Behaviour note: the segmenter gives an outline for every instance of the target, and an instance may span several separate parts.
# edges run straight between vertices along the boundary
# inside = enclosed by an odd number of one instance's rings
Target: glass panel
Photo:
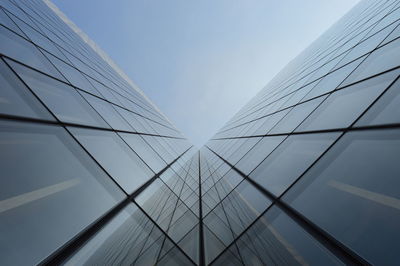
[[[24,37],[26,37],[26,36],[17,26],[9,17],[9,12],[7,15],[2,8],[1,10],[0,8],[0,24],[1,24],[7,27],[18,34],[19,34]]]
[[[13,20],[18,26],[33,43],[38,46],[41,47],[55,55],[65,60],[66,60],[65,56],[61,53],[60,52],[56,46],[47,38],[42,35],[37,31],[35,30],[30,26],[20,20],[14,16],[10,15],[11,16]]]
[[[222,205],[220,204],[212,210],[212,211],[208,213],[206,217],[203,218],[204,226],[205,227],[209,228],[214,235],[221,241],[223,242],[225,246],[229,245],[234,239],[234,234],[228,220]]]
[[[112,128],[116,130],[133,131],[133,128],[128,125],[128,124],[116,110],[115,110],[113,105],[101,99],[83,92],[81,92],[81,94],[88,102],[101,116]]]
[[[197,224],[178,244],[192,259],[194,261],[198,264],[199,258],[199,227]]]
[[[142,136],[145,140],[161,157],[167,164],[171,163],[176,157],[171,156],[170,152],[165,149],[161,144],[159,141],[160,138],[146,135],[142,135]]]
[[[285,138],[285,136],[275,136],[271,137],[265,137],[250,150],[236,165],[237,168],[247,175],[259,164],[282,142]]]
[[[323,77],[319,83],[305,96],[304,100],[306,100],[322,95],[322,94],[330,92],[338,87],[343,81],[365,58],[366,57],[363,57],[336,70]]]
[[[250,177],[270,192],[278,196],[298,178],[333,142],[339,135],[339,133],[326,133],[323,134],[293,135],[289,137],[272,153],[252,172],[250,173]]]
[[[241,236],[237,242],[238,248],[245,265],[345,265],[306,232],[277,207],[274,206],[251,227],[245,234]],[[222,256],[216,263],[218,265],[222,265],[219,260],[223,260],[230,261],[227,257]],[[229,257],[235,258],[232,252]],[[226,252],[236,247],[233,247]]]
[[[263,118],[261,119],[264,120],[265,120],[261,126],[251,134],[254,135],[264,135],[268,133],[290,110],[289,107],[288,109],[283,110]]]
[[[240,140],[239,142],[232,145],[231,144],[232,150],[232,155],[231,153],[227,159],[225,156],[225,160],[234,165],[261,139],[259,138],[244,138],[242,139],[238,139]]]
[[[176,206],[178,202],[178,198],[160,179],[156,179],[154,182],[135,198],[135,200],[144,210],[163,230],[167,231],[169,227]]]
[[[166,164],[162,159],[152,148],[141,136],[136,134],[132,134],[120,133],[120,135],[135,152],[149,165],[152,170],[156,173],[160,172],[165,166],[166,168]]]
[[[232,245],[232,246],[221,254],[220,257],[218,257],[216,261],[211,264],[214,266],[227,266],[225,265],[234,266],[242,266],[244,265],[242,261],[239,259],[239,255],[233,254],[235,253],[231,251],[235,251],[237,250],[237,246],[236,245]]]
[[[150,246],[164,235],[134,204],[129,204],[103,228],[98,232],[81,248],[67,260],[66,265],[132,265],[144,252],[145,245]]]
[[[62,76],[40,52],[33,44],[29,42],[8,30],[1,26],[0,27],[0,40],[1,38],[0,47],[0,52],[8,56],[25,64],[35,68],[51,75],[59,79],[64,80]]]
[[[400,130],[378,130],[348,133],[316,164],[310,170],[288,193],[284,198],[285,201],[322,228],[366,259],[372,264],[389,265],[396,265],[399,261],[397,244],[400,237],[398,226],[400,222],[400,200],[399,184],[400,166],[398,162],[400,155]]]
[[[248,181],[244,180],[237,188],[222,201],[230,226],[236,237],[245,230],[266,208],[270,206],[271,200],[267,198],[258,190],[252,185]]]
[[[215,188],[217,189],[219,196],[219,197],[223,198],[237,186],[243,179],[241,175],[236,171],[232,169],[226,173],[221,179],[214,178],[217,183],[215,184]]]
[[[76,87],[98,96],[102,96],[99,93],[90,83],[83,75],[83,74],[71,66],[67,64],[50,54],[46,52],[43,53],[47,56],[47,57],[55,66],[62,74],[62,75],[66,77],[70,83]]]
[[[99,115],[90,106],[74,88],[64,83],[58,81],[33,70],[11,61],[7,61],[28,86],[30,87],[47,106],[61,121],[65,122],[89,125],[105,127],[109,127]]]
[[[174,266],[181,266],[194,265],[192,261],[190,261],[177,247],[173,247],[175,248],[170,249],[160,260],[157,265]],[[168,242],[172,245],[172,242],[168,240],[165,241]],[[165,248],[165,243],[164,246]]]
[[[191,211],[185,207],[183,209],[188,210],[182,215],[180,215],[176,210],[167,234],[176,242],[178,242],[192,229],[193,229],[195,225],[197,225],[198,221],[199,221],[197,216]],[[175,216],[180,218],[175,220]]]
[[[382,72],[391,68],[399,66],[400,52],[399,53],[400,40],[396,40],[376,50],[371,54],[367,58],[349,77],[345,80],[343,86],[354,82]]]
[[[271,134],[286,133],[290,133],[319,105],[325,98],[324,96],[301,104],[296,106],[268,133]]]
[[[133,192],[151,178],[154,174],[145,164],[116,133],[95,130],[75,128],[69,128],[69,129],[79,141],[117,182],[129,194]]]
[[[1,86],[0,95],[0,113],[11,115],[45,119],[48,120],[55,120],[53,117],[44,107],[34,96],[19,79],[8,67],[3,61],[0,61],[0,82]]]
[[[363,116],[356,124],[356,126],[377,125],[389,124],[396,123],[400,123],[400,95],[399,88],[400,82],[398,79],[390,88]]]
[[[37,264],[59,248],[78,233],[123,199],[124,195],[98,166],[66,132],[63,128],[52,126],[42,126],[24,123],[0,122],[0,167],[1,171],[0,186],[0,249],[1,265],[24,265]]]
[[[339,128],[345,128],[351,125],[380,94],[389,86],[398,75],[400,71],[393,71],[374,78],[337,91],[332,94],[300,125],[296,131],[302,131],[317,130]]]
[[[204,240],[205,256],[205,260],[207,264],[211,262],[217,257],[217,256],[225,247],[223,243],[205,226],[204,227]]]
[[[159,255],[162,251],[162,247],[165,240],[165,237],[160,237],[154,241],[150,242],[149,246],[145,248],[142,254],[136,259],[135,264],[136,265],[156,265],[157,259]]]

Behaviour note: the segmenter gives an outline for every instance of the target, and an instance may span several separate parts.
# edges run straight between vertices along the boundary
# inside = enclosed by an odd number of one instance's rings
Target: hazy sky
[[[206,0],[52,0],[56,5],[79,27],[107,53],[181,131],[196,145],[201,145],[206,141],[253,96],[261,89],[292,59],[358,2],[357,0]]]

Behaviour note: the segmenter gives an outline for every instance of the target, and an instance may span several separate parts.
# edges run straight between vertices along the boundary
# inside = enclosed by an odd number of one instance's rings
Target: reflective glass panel
[[[123,194],[110,179],[63,128],[54,126],[43,126],[24,123],[0,122],[0,169],[0,249],[1,265],[20,265],[37,264],[59,248],[86,227],[123,199]]]
[[[65,122],[104,127],[109,127],[101,117],[96,112],[74,88],[66,84],[51,78],[38,72],[13,62],[8,61],[12,67],[22,79],[46,105],[56,116],[61,121]]]
[[[118,183],[128,193],[132,193],[154,175],[154,174],[142,160],[130,148],[116,133],[103,131],[77,128],[69,128],[69,129],[79,141]]]
[[[392,83],[399,73],[398,71],[393,71],[374,78],[337,91],[330,95],[295,131],[305,131],[338,128],[344,128],[350,126],[375,99]]]
[[[0,82],[1,86],[0,93],[0,113],[11,115],[45,119],[48,120],[55,120],[53,117],[45,108],[35,97],[29,90],[9,68],[3,61],[0,61]]]
[[[400,200],[399,184],[400,166],[398,162],[400,155],[400,129],[392,130],[377,130],[347,133],[325,154],[323,158],[308,171],[300,181],[288,193],[283,199],[308,218],[347,246],[354,250],[372,264],[395,265],[399,263],[398,249],[397,245],[400,234],[398,227],[400,223]]]
[[[252,172],[250,173],[250,177],[265,188],[267,190],[278,196],[299,177],[333,142],[339,135],[339,133],[326,133],[324,134],[294,135],[289,137]]]

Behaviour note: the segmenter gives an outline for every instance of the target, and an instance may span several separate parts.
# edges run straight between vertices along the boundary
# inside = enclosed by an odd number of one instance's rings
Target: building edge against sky
[[[171,265],[210,264],[217,265],[374,264],[395,265],[399,263],[397,252],[400,197],[398,176],[400,171],[396,158],[400,155],[400,95],[398,82],[400,49],[400,1],[362,1],[286,67],[242,109],[197,153],[188,142],[155,107],[80,37],[41,1],[25,1],[3,0],[0,12],[0,76],[2,87],[0,94],[0,164],[2,171],[0,182],[0,260],[2,265],[58,264],[85,265]]]

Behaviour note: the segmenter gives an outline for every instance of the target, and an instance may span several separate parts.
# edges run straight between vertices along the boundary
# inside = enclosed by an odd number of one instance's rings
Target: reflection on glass
[[[305,96],[304,100],[306,100],[322,95],[322,94],[330,92],[338,87],[342,82],[360,63],[365,58],[361,58],[340,68],[334,71],[323,77],[310,92]]]
[[[116,130],[133,131],[133,128],[128,125],[128,124],[116,110],[115,110],[113,105],[101,99],[86,93],[82,92],[81,93],[81,94],[88,102],[100,115],[112,128]]]
[[[3,265],[18,265],[37,264],[44,259],[115,205],[119,201],[123,199],[123,194],[108,177],[67,133],[64,129],[60,127],[2,122],[0,126],[0,166],[1,170],[0,187],[0,257]]]
[[[0,52],[25,64],[35,68],[51,75],[62,80],[65,80],[61,75],[51,64],[40,52],[33,44],[29,42],[17,35],[8,30],[2,26],[0,26],[0,40],[1,38],[0,47]]]
[[[309,114],[326,98],[323,96],[318,98],[317,98],[307,102],[301,104],[296,106],[292,109],[290,111],[269,133],[270,134],[287,133],[291,133]]]
[[[399,263],[398,250],[397,245],[400,234],[398,227],[400,223],[400,201],[399,184],[400,166],[398,162],[400,155],[400,129],[392,130],[353,132],[347,133],[289,192],[283,199],[289,203],[295,208],[344,244],[354,250],[373,264],[390,265],[395,265]]]
[[[69,128],[69,129],[79,141],[104,168],[128,194],[132,193],[154,175],[154,174],[140,158],[129,147],[116,133],[78,128]]]
[[[218,255],[225,247],[221,240],[219,240],[217,236],[206,227],[208,226],[204,226],[204,240],[205,256],[205,260],[207,264],[213,261]]]
[[[104,121],[96,112],[73,87],[44,75],[38,72],[11,61],[7,61],[23,80],[55,115],[59,119],[64,122],[83,124],[104,127],[109,127]]]
[[[178,244],[192,259],[194,261],[198,264],[199,258],[199,225],[196,225]]]
[[[345,265],[342,262],[315,240],[306,232],[277,207],[274,206],[263,215],[245,234],[241,236],[237,242],[238,249],[245,265]],[[224,260],[229,261],[235,251],[236,247],[232,246],[228,251],[227,249],[228,254],[222,254],[220,258],[216,261],[216,265],[223,265]],[[236,260],[236,257],[231,258]]]
[[[73,85],[81,89],[96,95],[100,96],[99,92],[96,90],[84,76],[84,75],[77,70],[71,66],[65,63],[59,59],[48,53],[44,51],[44,53],[49,60],[54,64],[57,69],[59,69],[63,76],[65,76],[68,81]]]
[[[179,250],[172,251],[173,245],[157,227],[133,204],[129,204],[124,210],[119,213],[116,217],[97,233],[79,250],[67,260],[66,265],[132,265],[136,263],[145,265],[153,264],[157,259],[165,261],[171,255],[178,257],[183,256],[181,259],[187,263],[188,259],[182,255]],[[164,240],[163,248],[167,250],[162,251],[161,247]],[[163,253],[162,257],[159,253]]]
[[[390,88],[363,116],[356,124],[356,126],[379,125],[389,124],[400,123],[400,93],[399,89],[400,82],[396,81]]]
[[[1,86],[0,95],[0,113],[5,114],[28,117],[45,119],[48,120],[55,120],[50,114],[44,107],[34,96],[28,89],[8,67],[3,61],[0,61],[0,82]]]
[[[333,142],[339,135],[339,133],[327,133],[323,134],[293,135],[289,137],[257,167],[254,171],[250,173],[250,177],[265,188],[267,190],[278,196],[299,177]]]
[[[337,91],[332,94],[302,123],[296,131],[302,131],[317,130],[337,128],[344,128],[350,126],[375,99],[391,84],[398,75],[400,71],[393,71],[371,79]]]
[[[166,164],[162,159],[152,148],[142,137],[142,136],[136,134],[132,134],[120,133],[120,135],[137,154],[149,165],[152,170],[156,173],[160,172],[166,165]]]
[[[268,156],[285,138],[285,136],[277,136],[269,137],[265,137],[252,148],[235,166],[244,173],[248,174]]]
[[[399,66],[399,62],[400,50],[400,40],[398,39],[379,48],[369,55],[363,63],[345,80],[343,85],[347,85],[351,83],[355,82],[382,72],[391,68]]]

